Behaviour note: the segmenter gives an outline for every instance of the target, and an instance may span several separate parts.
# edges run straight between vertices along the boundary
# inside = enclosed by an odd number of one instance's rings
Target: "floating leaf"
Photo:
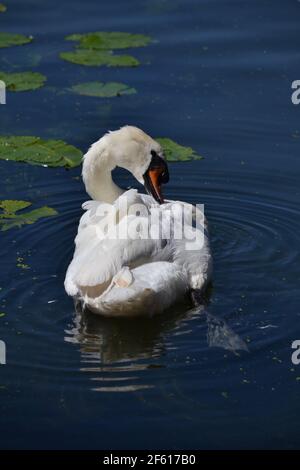
[[[191,147],[187,147],[183,146],[168,138],[157,138],[156,140],[160,143],[163,149],[165,157],[169,161],[178,161],[199,160],[204,158],[200,156],[195,153],[195,151]]]
[[[1,3],[0,4],[0,13],[2,13],[6,12],[7,8],[6,5],[5,5]]]
[[[135,34],[124,32],[91,32],[93,33],[79,34],[73,34],[66,37],[66,40],[79,41],[79,47],[81,48],[101,50],[122,49],[138,47],[142,47],[148,45],[151,41],[151,37],[141,34]]]
[[[2,200],[0,203],[0,208],[2,211],[0,214],[0,230],[5,231],[14,227],[20,227],[26,224],[32,224],[41,218],[57,215],[57,211],[52,208],[46,206],[27,212],[21,212],[21,215],[19,212],[28,207],[31,206],[31,203],[26,201]]]
[[[36,165],[45,165],[51,167],[55,167],[64,166],[68,168],[72,168],[80,165],[82,158],[82,153],[79,149],[60,140],[43,140],[38,137],[28,136],[0,136],[0,159],[25,162]]]
[[[134,34],[122,32],[93,32],[95,33],[79,34],[73,34],[66,37],[67,40],[76,41],[80,43],[75,51],[63,52],[59,55],[62,59],[76,64],[90,66],[102,66],[104,65],[109,67],[120,66],[124,66],[133,67],[138,65],[139,61],[134,57],[127,55],[114,55],[111,49],[121,49],[146,46],[151,41],[151,37],[140,34]]]
[[[4,81],[8,90],[13,91],[25,91],[34,90],[43,86],[47,78],[43,75],[39,73],[35,72],[10,73],[6,73],[0,71],[0,80]]]
[[[14,200],[3,200],[5,201],[0,201],[0,208],[4,212],[0,213],[0,218],[6,217],[6,218],[10,217],[14,217],[16,212],[26,208],[30,206],[31,204],[30,202]]]
[[[89,82],[75,85],[72,88],[73,91],[81,95],[97,97],[108,98],[117,96],[133,94],[137,91],[133,88],[132,88],[125,84],[114,82],[103,83],[99,82]]]
[[[116,66],[133,67],[137,66],[140,62],[135,58],[128,55],[113,55],[111,51],[97,51],[89,49],[79,49],[69,52],[64,52],[60,53],[60,58],[67,61],[80,65],[91,66],[105,66],[112,67]]]
[[[33,36],[26,36],[19,34],[14,34],[10,33],[0,32],[0,48],[8,47],[12,46],[21,45],[27,44],[33,40]]]

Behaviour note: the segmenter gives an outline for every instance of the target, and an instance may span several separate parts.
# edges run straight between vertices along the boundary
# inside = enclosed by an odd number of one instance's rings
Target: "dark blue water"
[[[34,92],[9,94],[7,104],[0,107],[1,134],[39,135],[44,138],[64,139],[84,150],[107,130],[126,124],[137,125],[153,136],[167,136],[192,147],[207,158],[202,161],[173,164],[166,196],[205,205],[206,214],[210,222],[214,263],[213,289],[207,311],[223,319],[248,343],[249,353],[235,354],[222,348],[208,348],[206,318],[196,309],[178,306],[166,315],[150,320],[102,320],[90,314],[76,317],[72,301],[64,292],[63,283],[66,267],[70,261],[82,203],[87,197],[79,177],[80,170],[51,169],[0,161],[1,199],[23,199],[32,201],[35,208],[47,204],[60,212],[57,217],[40,220],[33,225],[1,233],[0,311],[7,314],[0,318],[0,338],[7,344],[7,364],[0,367],[0,448],[69,448],[94,449],[173,448],[299,448],[300,444],[300,367],[291,363],[291,341],[300,338],[299,171],[300,108],[291,103],[291,82],[299,78],[299,45],[300,5],[299,1],[145,0],[121,1],[67,0],[46,2],[11,0],[7,13],[0,15],[0,30],[34,35],[35,40],[31,45],[0,50],[1,69],[7,71],[36,70],[48,76],[47,87]],[[61,61],[58,52],[72,48],[64,39],[66,34],[96,30],[126,31],[149,34],[158,41],[149,46],[131,51],[143,64],[135,69],[87,68]],[[71,85],[92,80],[126,82],[138,90],[138,95],[104,100],[73,95],[67,91]],[[133,181],[119,174],[118,182],[126,186]],[[20,256],[30,268],[16,267]]]

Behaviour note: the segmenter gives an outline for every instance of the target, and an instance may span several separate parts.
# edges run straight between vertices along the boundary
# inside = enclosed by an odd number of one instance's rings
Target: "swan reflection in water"
[[[128,318],[106,318],[96,315],[81,307],[81,303],[75,303],[76,314],[73,327],[66,331],[65,341],[80,345],[80,349],[82,366],[81,371],[91,374],[91,379],[95,384],[91,389],[99,391],[134,391],[147,388],[153,388],[153,384],[146,383],[149,375],[142,372],[151,369],[164,367],[164,361],[159,362],[159,358],[163,358],[171,349],[176,349],[176,343],[169,340],[171,335],[189,334],[193,331],[192,324],[195,319],[204,334],[199,333],[199,342],[206,337],[209,347],[218,347],[235,352],[239,350],[248,350],[245,343],[229,326],[223,319],[218,318],[210,313],[205,305],[194,308],[188,308],[188,303],[181,303],[164,314],[152,317]]]
[[[165,340],[164,335],[169,332],[177,328],[182,320],[189,317],[191,311],[186,311],[187,305],[182,304],[178,305],[170,311],[158,316],[151,317],[129,318],[107,318],[94,314],[87,309],[83,309],[79,302],[75,304],[76,314],[74,320],[74,327],[66,332],[69,336],[65,337],[66,341],[80,344],[80,348],[82,356],[85,360],[89,360],[107,365],[119,362],[146,359],[156,359],[164,355],[166,349],[164,344]]]

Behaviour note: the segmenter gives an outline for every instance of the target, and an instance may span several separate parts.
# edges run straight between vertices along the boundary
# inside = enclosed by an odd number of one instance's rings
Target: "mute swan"
[[[66,292],[81,302],[93,312],[106,316],[128,316],[151,315],[162,312],[189,292],[202,293],[210,279],[212,270],[212,261],[206,224],[203,213],[194,206],[183,202],[164,201],[161,186],[169,180],[168,168],[160,145],[141,130],[132,126],[126,126],[116,131],[109,132],[92,145],[84,157],[82,175],[86,190],[92,200],[84,203],[82,207],[86,211],[81,218],[75,242],[75,253],[66,273],[65,284]],[[149,194],[143,194],[134,189],[124,191],[113,182],[111,172],[117,166],[129,170],[138,181],[143,184]],[[181,227],[182,223],[186,224],[184,234],[180,237],[176,236],[176,230]],[[197,215],[201,222],[195,226]],[[128,235],[133,226],[133,235]],[[192,211],[193,221],[188,215]],[[145,225],[148,230],[145,237]]]

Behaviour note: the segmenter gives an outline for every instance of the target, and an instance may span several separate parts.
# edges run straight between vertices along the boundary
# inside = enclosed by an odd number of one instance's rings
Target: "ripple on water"
[[[176,306],[166,315],[152,319],[131,320],[103,319],[89,313],[75,312],[71,300],[64,294],[63,283],[64,273],[73,252],[73,242],[81,212],[80,207],[85,196],[77,182],[75,188],[65,185],[64,189],[54,184],[50,192],[48,204],[56,208],[60,214],[54,220],[44,220],[13,233],[14,245],[24,253],[30,252],[30,270],[20,273],[13,280],[14,287],[1,291],[1,298],[10,303],[15,313],[9,317],[11,332],[18,330],[22,332],[25,346],[34,338],[32,349],[35,358],[23,356],[21,367],[55,369],[71,376],[74,370],[81,371],[81,384],[88,378],[91,390],[102,392],[125,392],[140,391],[159,386],[160,380],[166,376],[171,379],[178,373],[193,375],[195,367],[200,367],[204,373],[217,366],[218,357],[207,348],[205,315],[198,309],[193,309],[187,304]],[[243,338],[251,337],[250,351],[281,342],[283,334],[276,313],[262,320],[253,309],[251,298],[259,303],[259,296],[266,296],[274,291],[283,293],[295,287],[297,279],[292,278],[283,284],[282,277],[288,267],[298,260],[299,211],[294,196],[298,189],[296,181],[287,177],[270,177],[266,187],[264,175],[237,173],[231,175],[228,181],[220,172],[201,174],[201,179],[204,183],[201,192],[201,199],[206,204],[206,214],[209,218],[215,267],[214,276],[214,287],[207,309],[220,317],[224,317]],[[195,202],[195,196],[199,191],[198,177],[195,173],[187,186],[180,184],[179,198]],[[242,314],[235,307],[240,301],[241,293],[245,294]],[[278,186],[289,188],[284,194],[278,194]],[[81,361],[72,351],[72,346],[77,350]],[[270,323],[276,328],[263,328]],[[60,344],[63,336],[65,341],[63,349]],[[219,377],[210,378],[219,382]],[[56,348],[61,348],[59,356]]]

